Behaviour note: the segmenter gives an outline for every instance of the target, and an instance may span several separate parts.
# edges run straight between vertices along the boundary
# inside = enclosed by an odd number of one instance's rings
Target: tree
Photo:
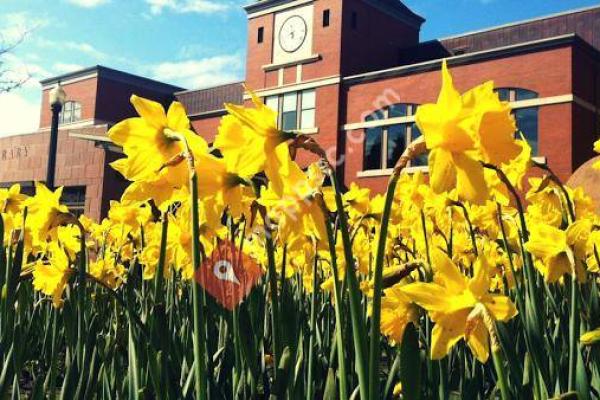
[[[20,87],[30,79],[29,73],[18,73],[10,68],[7,58],[9,54],[11,54],[14,49],[23,42],[30,31],[24,31],[15,38],[7,41],[0,31],[0,94],[9,92]]]

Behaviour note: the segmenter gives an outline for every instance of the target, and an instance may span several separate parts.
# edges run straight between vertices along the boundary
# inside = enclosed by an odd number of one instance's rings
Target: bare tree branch
[[[6,66],[7,64],[6,56],[14,51],[19,45],[23,43],[26,38],[35,28],[23,30],[16,38],[8,40],[4,37],[5,35],[0,32],[0,94],[9,92],[20,87],[28,81],[31,77],[29,73],[19,73]]]

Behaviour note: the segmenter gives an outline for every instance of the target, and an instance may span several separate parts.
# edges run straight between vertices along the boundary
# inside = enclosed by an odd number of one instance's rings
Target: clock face
[[[292,53],[298,50],[303,44],[306,39],[308,29],[306,21],[300,16],[294,15],[286,19],[282,25],[279,32],[279,43],[281,48],[288,53]]]

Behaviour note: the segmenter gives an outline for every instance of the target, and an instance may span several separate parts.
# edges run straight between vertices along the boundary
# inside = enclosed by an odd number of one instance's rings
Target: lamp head
[[[63,88],[59,81],[58,83],[49,93],[49,104],[52,106],[60,105],[62,107],[66,101],[67,98],[66,93]]]

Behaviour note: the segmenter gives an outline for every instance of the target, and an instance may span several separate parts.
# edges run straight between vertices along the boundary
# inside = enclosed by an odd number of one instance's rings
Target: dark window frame
[[[257,43],[261,44],[262,43],[264,42],[264,26],[263,28],[262,26],[258,28],[257,33]]]
[[[397,155],[398,158],[410,144],[421,135],[415,122],[411,121],[368,128],[364,129],[365,138],[363,142],[363,171],[373,171],[390,169],[394,167],[397,160],[390,159],[390,142],[391,134],[394,130],[399,129],[403,130],[404,138],[404,146]],[[385,120],[393,118],[411,118],[415,115],[419,105],[414,103],[396,103],[375,111],[365,118],[365,122],[380,120]],[[368,137],[369,134],[381,134],[379,142],[380,147],[379,152],[379,161],[378,166],[369,165],[367,148],[370,144]],[[419,167],[426,166],[421,158],[417,160],[409,162],[408,167]]]
[[[329,27],[330,25],[330,13],[331,15],[330,9],[326,9],[323,11],[323,15],[322,26],[325,27]]]

